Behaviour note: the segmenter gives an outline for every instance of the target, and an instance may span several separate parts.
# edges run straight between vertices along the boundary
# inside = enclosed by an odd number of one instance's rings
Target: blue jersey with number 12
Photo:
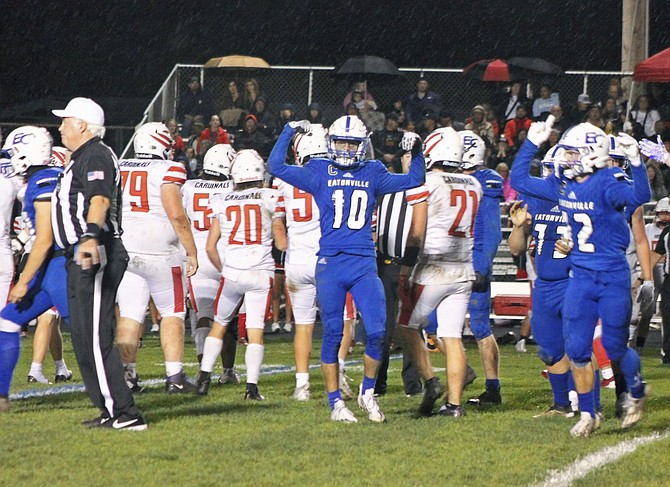
[[[312,194],[319,209],[321,233],[319,256],[331,256],[341,253],[356,255],[375,256],[375,247],[372,238],[371,223],[375,200],[379,195],[401,191],[418,186],[425,180],[425,167],[422,153],[412,159],[410,170],[407,174],[390,174],[379,160],[364,161],[355,167],[349,168],[335,166],[331,159],[315,158],[303,167],[284,165],[284,159],[288,146],[295,131],[286,124],[268,160],[269,173],[302,190]]]

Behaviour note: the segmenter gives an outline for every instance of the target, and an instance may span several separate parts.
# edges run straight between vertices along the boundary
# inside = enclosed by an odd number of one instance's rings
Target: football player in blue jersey
[[[69,317],[67,300],[65,258],[61,249],[55,249],[51,224],[51,197],[63,169],[50,166],[53,141],[46,129],[30,126],[24,126],[16,129],[8,135],[4,148],[11,156],[11,162],[16,174],[24,177],[27,183],[24,201],[24,208],[35,231],[35,240],[28,259],[19,278],[9,295],[9,303],[0,313],[0,401],[6,401],[13,372],[18,360],[21,324],[29,322],[54,306],[66,321]]]
[[[315,158],[303,166],[292,166],[284,164],[287,150],[296,131],[308,132],[310,127],[307,121],[291,122],[285,126],[268,159],[268,170],[274,176],[302,190],[312,194],[319,209],[321,236],[315,275],[318,300],[323,324],[322,367],[331,411],[331,420],[356,423],[355,417],[341,399],[338,381],[338,350],[342,339],[343,321],[342,312],[344,308],[346,292],[351,292],[362,316],[366,330],[367,342],[364,358],[364,377],[359,390],[358,404],[373,422],[384,422],[385,418],[373,394],[377,372],[381,358],[385,329],[385,301],[383,287],[377,273],[375,245],[372,239],[371,222],[376,197],[386,193],[402,191],[422,184],[425,179],[425,168],[420,139],[415,133],[406,133],[401,142],[401,148],[413,153],[410,169],[407,174],[391,174],[379,160],[366,159],[365,154],[369,144],[369,136],[363,123],[357,116],[342,116],[331,125],[328,136],[328,158]],[[418,247],[406,250],[406,258],[416,261],[419,251]]]
[[[485,391],[477,397],[469,400],[468,404],[485,406],[501,404],[502,400],[500,391],[499,368],[499,349],[490,325],[491,285],[493,261],[502,238],[500,214],[500,203],[503,197],[503,179],[498,173],[485,167],[485,147],[482,140],[471,131],[460,131],[460,135],[464,146],[463,161],[461,167],[463,173],[471,175],[479,181],[483,190],[483,195],[475,218],[473,260],[476,278],[473,284],[468,310],[470,318],[470,327],[477,342],[486,380]]]
[[[618,140],[631,165],[632,183],[620,168],[609,167],[609,140],[602,130],[587,123],[577,125],[567,131],[559,143],[559,151],[554,155],[560,169],[560,177],[543,179],[530,177],[523,161],[529,161],[542,143],[547,140],[555,119],[551,115],[546,122],[535,122],[528,133],[528,138],[518,153],[515,165],[517,172],[513,185],[524,193],[558,203],[568,222],[567,238],[575,245],[570,253],[571,271],[562,309],[566,336],[566,351],[571,361],[571,367],[578,395],[581,418],[571,430],[572,437],[588,436],[600,425],[595,409],[593,395],[594,372],[591,360],[593,334],[597,319],[601,319],[603,331],[602,342],[611,360],[618,360],[628,388],[622,423],[622,428],[629,428],[641,420],[648,389],[642,378],[639,355],[627,346],[628,326],[631,311],[630,288],[630,275],[625,253],[629,240],[629,233],[623,213],[624,206],[634,208],[650,200],[651,193],[645,167],[642,163],[637,142],[625,134],[620,134]]]
[[[538,346],[538,355],[547,367],[548,377],[553,395],[553,402],[547,411],[536,417],[556,415],[566,417],[574,417],[569,397],[569,360],[565,352],[565,342],[563,334],[562,313],[563,298],[568,284],[570,265],[568,256],[554,249],[556,244],[567,231],[567,225],[557,203],[525,195],[520,192],[520,200],[513,205],[510,211],[513,228],[508,240],[512,254],[517,255],[527,250],[530,237],[535,241],[535,268],[537,276],[534,282],[532,297],[532,314],[530,319],[533,336]],[[529,152],[517,157],[512,174],[512,186],[516,183],[515,174],[530,167]],[[553,178],[554,163],[553,158],[554,149],[549,151],[542,161],[542,177]]]

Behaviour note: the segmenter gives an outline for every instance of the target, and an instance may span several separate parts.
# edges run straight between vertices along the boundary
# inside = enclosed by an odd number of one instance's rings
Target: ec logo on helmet
[[[596,144],[599,134],[596,132],[586,132],[585,137],[585,143],[588,144]]]
[[[465,148],[468,148],[475,147],[477,142],[475,138],[471,136],[464,136],[463,139],[463,144]]]
[[[18,144],[24,145],[29,144],[34,137],[34,134],[30,133],[18,133],[16,134],[15,134],[12,140],[12,145],[20,145]]]

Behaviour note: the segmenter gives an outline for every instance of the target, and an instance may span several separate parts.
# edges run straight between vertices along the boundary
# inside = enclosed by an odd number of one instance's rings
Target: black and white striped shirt
[[[52,197],[52,225],[56,244],[61,248],[76,244],[87,228],[87,217],[91,199],[95,196],[104,196],[110,200],[110,207],[102,230],[101,241],[121,235],[121,181],[117,158],[111,148],[104,144],[99,137],[95,137],[81,146],[72,154],[70,162],[66,168]]]
[[[669,247],[670,243],[670,226],[666,226],[663,230],[658,238],[658,241],[655,248],[653,250],[657,253],[665,256],[668,252]],[[667,256],[663,264],[663,271],[665,275],[670,275],[670,260]]]
[[[403,257],[405,247],[411,224],[413,211],[411,205],[408,205],[405,192],[394,193],[386,194],[380,199],[377,210],[377,246],[378,254],[384,258],[399,259]]]

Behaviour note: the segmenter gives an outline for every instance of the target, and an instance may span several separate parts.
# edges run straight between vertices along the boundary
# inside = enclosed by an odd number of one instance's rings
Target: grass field
[[[552,470],[564,470],[579,458],[634,438],[667,431],[670,424],[668,368],[661,366],[655,351],[649,350],[643,358],[645,374],[653,389],[642,424],[623,432],[615,419],[607,419],[595,435],[587,439],[572,439],[568,432],[575,420],[552,418],[533,419],[533,415],[545,409],[551,402],[548,382],[539,375],[542,367],[531,346],[527,354],[516,353],[513,346],[501,346],[502,407],[483,411],[468,409],[468,415],[458,420],[437,417],[418,419],[414,413],[421,398],[405,398],[399,376],[400,360],[391,360],[389,393],[379,400],[388,424],[371,424],[355,403],[348,404],[360,420],[358,424],[339,424],[331,422],[319,369],[312,370],[312,401],[302,404],[291,399],[294,384],[290,335],[269,338],[265,358],[268,372],[261,375],[260,390],[268,399],[263,403],[243,401],[244,385],[212,386],[208,397],[164,395],[161,380],[164,374],[158,338],[146,336],[137,365],[142,378],[155,383],[148,392],[135,397],[150,426],[146,433],[85,429],[80,422],[98,415],[84,393],[62,391],[58,394],[13,400],[11,412],[0,416],[0,485],[98,486],[285,485],[441,485],[467,486],[543,484]],[[587,486],[640,485],[669,485],[668,462],[670,439],[665,438],[641,447],[618,461],[595,470],[571,485]],[[57,386],[34,387],[25,383],[30,361],[31,339],[25,340],[11,393],[44,392]],[[357,346],[347,373],[358,383],[363,375],[359,364],[363,348]],[[607,418],[613,418],[614,392],[603,389],[603,408]],[[194,379],[197,371],[191,342],[187,343],[187,374]],[[469,361],[481,376],[481,368],[475,344],[467,347]],[[465,393],[466,399],[482,392],[484,381],[480,376]],[[66,359],[79,380],[69,338],[66,334]],[[243,373],[244,349],[238,349],[239,370]],[[440,354],[431,354],[435,366],[443,367]],[[50,357],[44,366],[48,377],[53,374]]]

